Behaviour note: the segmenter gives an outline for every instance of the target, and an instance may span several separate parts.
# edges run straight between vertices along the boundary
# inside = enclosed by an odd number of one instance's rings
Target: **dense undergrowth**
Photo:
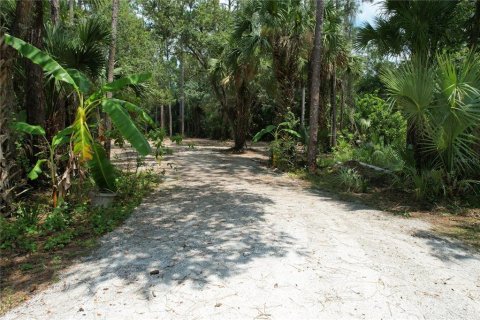
[[[90,203],[89,194],[94,188],[86,182],[81,186],[74,186],[72,190],[79,191],[68,198],[68,202],[64,202],[55,208],[48,204],[50,195],[46,193],[39,193],[15,204],[15,210],[10,218],[0,217],[0,267],[2,271],[2,277],[0,281],[0,314],[23,301],[38,288],[56,279],[57,271],[69,265],[77,256],[88,252],[91,248],[96,246],[98,237],[113,230],[131,215],[135,207],[139,205],[143,197],[150,193],[159,181],[159,174],[149,171],[141,172],[123,172],[119,174],[116,183],[118,188],[117,195],[113,204],[107,207],[93,207]]]

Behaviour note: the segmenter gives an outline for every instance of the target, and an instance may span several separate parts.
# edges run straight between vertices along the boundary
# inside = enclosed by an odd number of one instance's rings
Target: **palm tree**
[[[456,66],[454,62],[454,57],[443,54],[438,55],[434,63],[428,64],[419,59],[406,63],[396,70],[384,71],[380,77],[385,84],[393,104],[401,110],[410,123],[414,123],[417,130],[416,136],[421,138],[421,143],[417,143],[414,152],[418,169],[439,168],[447,175],[467,177],[471,174],[475,174],[480,167],[480,162],[474,148],[479,141],[479,137],[474,134],[480,126],[480,63],[472,52]]]
[[[111,35],[110,42],[108,59],[107,76],[107,82],[112,82],[114,79],[115,55],[116,49],[117,27],[117,23],[119,7],[119,0],[112,0],[112,10],[111,31]],[[111,150],[111,140],[108,136],[105,140],[104,144],[108,159],[110,158]],[[105,115],[104,120],[104,127],[107,132],[111,131],[112,127],[111,121],[107,115]],[[112,92],[107,92],[107,98],[112,98]]]
[[[45,44],[45,51],[57,61],[68,68],[72,68],[78,70],[87,75],[90,80],[98,83],[105,73],[106,59],[106,49],[110,35],[109,30],[99,18],[93,16],[79,21],[74,30],[60,22],[57,26],[47,25],[44,38]],[[75,116],[74,112],[77,101],[75,96],[69,95],[70,88],[52,78],[47,83],[48,89],[45,91],[47,95],[47,117],[52,125],[46,128],[49,137],[55,132],[62,129],[72,121]]]
[[[435,53],[445,44],[458,1],[423,1],[419,0],[399,1],[388,0],[383,3],[383,16],[375,19],[375,26],[367,23],[358,31],[357,44],[361,49],[372,44],[382,54],[409,57],[416,57],[426,63],[433,62]],[[421,140],[420,133],[423,128],[417,128],[418,123],[409,118],[406,143],[408,148],[413,148],[417,165],[421,166],[425,159],[421,159],[422,155],[419,151]]]
[[[372,43],[382,54],[389,55],[416,55],[425,58],[430,58],[435,55],[437,49],[441,48],[445,43],[454,14],[459,1],[429,1],[415,0],[401,1],[387,0],[382,3],[383,15],[375,19],[374,24],[366,23],[360,28],[357,38],[357,43],[359,47],[363,48]]]
[[[320,92],[320,65],[321,61],[322,39],[323,13],[324,13],[323,6],[323,0],[316,0],[316,19],[314,41],[314,45],[312,53],[311,72],[310,95],[310,128],[308,148],[307,158],[309,171],[312,173],[316,171],[316,160],[318,147],[317,143],[318,135],[318,123]]]
[[[305,3],[300,0],[248,0],[240,9],[234,30],[235,34],[249,34],[250,40],[242,50],[252,52],[259,51],[271,57],[272,67],[278,87],[277,106],[277,121],[280,122],[286,114],[296,106],[295,94],[300,78],[300,57],[307,54],[304,49],[307,42],[307,31],[309,26],[308,9]]]

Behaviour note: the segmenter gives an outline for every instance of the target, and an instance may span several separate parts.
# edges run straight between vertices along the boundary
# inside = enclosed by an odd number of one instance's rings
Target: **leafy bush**
[[[183,140],[183,136],[180,134],[175,134],[174,136],[170,137],[170,140],[176,144],[177,145],[181,145]]]
[[[164,128],[156,128],[155,130],[151,130],[148,134],[148,138],[152,140],[154,144],[155,148],[155,154],[156,158],[161,157],[166,154],[171,154],[172,150],[171,149],[164,146],[164,141],[167,134]]]
[[[333,153],[334,160],[337,162],[344,162],[354,160],[366,163],[394,171],[398,171],[402,169],[405,163],[400,152],[392,145],[385,145],[382,143],[371,143],[371,142],[363,144],[359,147],[355,147],[345,139],[340,138],[338,141],[337,147],[334,148]]]
[[[44,245],[44,249],[47,250],[62,248],[69,244],[71,242],[75,235],[73,231],[69,230],[50,237],[47,240]]]
[[[352,168],[348,168],[342,167],[338,172],[337,177],[338,183],[349,192],[363,192],[366,190],[367,184],[366,180],[358,173],[358,171]]]
[[[297,149],[296,151],[297,142],[303,137],[296,130],[299,124],[299,121],[291,111],[286,116],[285,121],[277,125],[270,125],[255,134],[253,138],[253,142],[257,142],[263,137],[268,134],[273,136],[274,140],[272,141],[270,146],[272,165],[284,171],[292,171],[296,166],[298,161],[297,156]]]
[[[67,212],[68,208],[65,204],[63,206],[55,208],[53,210],[46,218],[43,225],[44,229],[51,232],[62,231],[68,227],[70,223],[70,216]]]
[[[363,142],[372,142],[377,144],[381,142],[386,145],[391,145],[401,147],[405,144],[406,132],[406,122],[405,120],[399,111],[393,112],[386,101],[374,94],[364,94],[356,100],[356,111],[354,114],[354,118],[359,135],[359,139]]]

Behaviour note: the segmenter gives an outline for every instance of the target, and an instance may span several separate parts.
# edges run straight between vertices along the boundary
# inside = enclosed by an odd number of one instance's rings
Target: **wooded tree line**
[[[129,85],[113,95],[107,89],[105,97],[131,101],[153,118],[154,124],[141,121],[141,116],[132,116],[138,127],[146,132],[157,125],[170,134],[234,140],[234,150],[241,151],[257,132],[273,133],[272,154],[274,165],[286,162],[288,168],[306,165],[314,173],[323,154],[358,153],[378,164],[378,157],[415,168],[415,175],[440,170],[441,181],[460,181],[478,171],[479,95],[480,84],[477,46],[480,26],[480,1],[385,1],[381,3],[383,13],[371,24],[355,25],[359,2],[354,0],[136,0],[127,2],[115,0],[0,1],[1,32],[20,39],[47,53],[64,68],[78,71],[94,84],[100,86],[126,75],[149,72],[153,75],[148,81]],[[44,128],[48,140],[75,122],[80,98],[55,80],[38,65],[24,58],[3,42],[0,53],[1,63],[0,156],[2,201],[7,204],[21,189],[18,185],[29,183],[24,176],[36,162],[38,136],[21,136],[11,128],[11,123],[21,121]],[[88,125],[95,139],[102,142],[108,155],[111,139],[121,141],[121,135],[105,111],[99,111]]]

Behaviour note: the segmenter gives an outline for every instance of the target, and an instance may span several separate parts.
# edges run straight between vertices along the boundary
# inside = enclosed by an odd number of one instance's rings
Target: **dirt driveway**
[[[339,201],[330,195],[306,188],[287,176],[275,173],[263,166],[254,155],[232,155],[207,146],[200,146],[194,149],[183,148],[163,163],[167,171],[166,181],[135,212],[122,227],[104,237],[100,248],[62,273],[59,281],[21,306],[4,315],[2,319],[305,319],[480,319],[480,256],[448,240],[438,238],[429,231],[429,225],[418,220],[398,218],[355,204]]]

